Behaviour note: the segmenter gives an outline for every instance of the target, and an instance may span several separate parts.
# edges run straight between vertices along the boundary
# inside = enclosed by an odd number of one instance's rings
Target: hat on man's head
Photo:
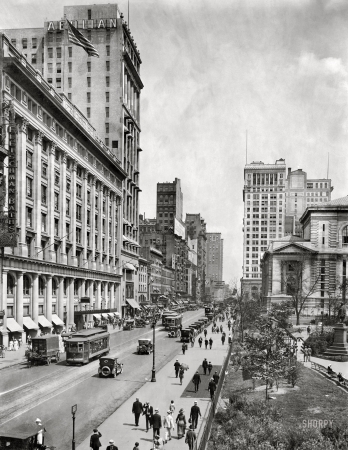
[[[112,440],[109,440],[110,445],[111,444],[114,444],[114,440],[110,439]]]
[[[40,422],[41,424],[41,421],[38,417],[35,422],[37,423]]]
[[[167,413],[170,414],[171,412],[171,410],[168,410]]]
[[[184,412],[184,409],[182,407],[179,411],[179,413]]]
[[[159,412],[159,409],[157,408],[155,408],[155,412]]]
[[[197,404],[197,401],[194,401],[194,404]]]
[[[93,432],[97,432],[99,430],[95,428],[94,430],[93,428]]]
[[[136,398],[136,401],[139,401],[139,398]]]

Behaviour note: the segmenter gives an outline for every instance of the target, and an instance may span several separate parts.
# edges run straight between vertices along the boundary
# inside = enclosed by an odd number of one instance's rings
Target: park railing
[[[224,381],[227,369],[229,364],[232,351],[232,345],[229,345],[228,351],[224,361],[222,367],[218,384],[215,392],[214,399],[211,403],[206,413],[205,418],[205,422],[204,426],[203,431],[198,438],[196,442],[195,450],[205,450],[207,446],[209,439],[212,425],[218,404],[219,399]]]

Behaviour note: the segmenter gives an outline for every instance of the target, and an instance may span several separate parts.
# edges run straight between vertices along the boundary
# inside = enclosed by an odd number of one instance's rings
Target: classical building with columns
[[[8,161],[9,141],[9,124],[15,131],[14,147],[17,156],[15,171],[16,185],[15,189],[17,246],[5,248],[2,264],[2,282],[0,294],[0,343],[7,345],[9,337],[27,334],[36,335],[40,328],[44,331],[69,327],[74,323],[81,327],[83,322],[93,323],[93,314],[107,316],[121,310],[123,300],[121,284],[128,276],[121,258],[122,245],[125,239],[122,222],[124,212],[123,183],[127,175],[117,157],[104,143],[88,120],[69,100],[64,94],[59,94],[28,62],[10,42],[6,35],[0,34],[1,47],[0,52],[1,87],[2,161],[1,167],[2,179],[6,182],[11,174]],[[8,213],[9,200],[4,198],[0,206],[3,213]],[[132,241],[128,238],[128,253],[133,254]],[[135,267],[130,267],[130,278]]]
[[[301,223],[303,237],[289,236],[273,240],[264,254],[261,262],[262,278],[262,296],[268,307],[273,303],[293,299],[293,290],[299,283],[301,295],[305,298],[302,314],[306,316],[316,316],[322,313],[326,314],[330,311],[332,316],[333,311],[332,300],[342,298],[342,302],[346,302],[346,285],[348,249],[348,196],[324,203],[323,205],[308,206],[298,221]]]

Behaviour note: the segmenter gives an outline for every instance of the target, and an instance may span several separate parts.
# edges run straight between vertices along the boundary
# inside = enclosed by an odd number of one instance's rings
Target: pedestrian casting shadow
[[[123,425],[129,426],[133,426],[135,430],[136,429],[139,429],[139,427],[136,427],[135,424],[123,423]]]
[[[140,440],[144,441],[153,442],[153,439],[140,438]]]

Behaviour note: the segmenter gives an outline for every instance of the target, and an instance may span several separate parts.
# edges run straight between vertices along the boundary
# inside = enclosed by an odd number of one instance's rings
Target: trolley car
[[[176,329],[180,328],[180,325],[182,325],[182,315],[172,315],[166,317],[164,325],[166,330],[175,328]]]
[[[109,353],[110,349],[110,333],[104,330],[106,328],[91,328],[93,329],[82,330],[73,334],[71,338],[66,341],[66,361],[67,365],[72,364],[87,364],[93,359]]]

